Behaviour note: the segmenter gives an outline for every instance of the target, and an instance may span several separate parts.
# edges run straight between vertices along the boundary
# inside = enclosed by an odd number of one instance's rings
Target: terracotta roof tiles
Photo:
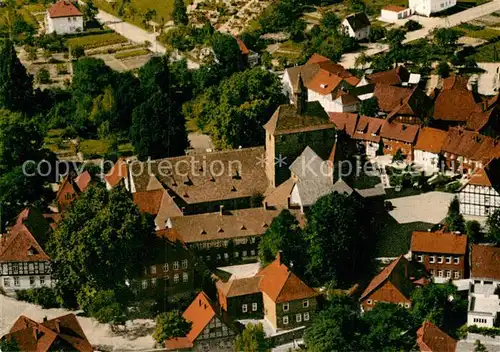
[[[431,232],[413,232],[411,242],[411,251],[415,252],[434,253],[438,253],[460,255],[465,255],[467,248],[467,236],[453,233]]]
[[[399,66],[395,68],[388,71],[378,72],[370,75],[366,77],[370,83],[379,84],[390,85],[390,86],[402,84],[404,82],[408,82],[410,74],[406,68],[402,66]]]
[[[432,323],[429,321],[425,321],[422,326],[418,329],[417,334],[417,344],[421,352],[455,352],[457,343],[457,341],[452,338]]]
[[[415,142],[417,135],[419,131],[419,125],[412,125],[394,122],[389,122],[386,120],[382,126],[380,134],[382,138],[384,138],[413,144]]]
[[[83,15],[79,9],[70,1],[66,0],[61,0],[57,2],[56,2],[48,11],[50,17],[53,18],[66,17],[70,17],[83,16]]]
[[[445,141],[447,137],[447,132],[445,131],[429,127],[423,127],[419,132],[415,147],[414,149],[437,154],[441,152]]]
[[[490,246],[473,244],[471,248],[471,276],[474,278],[482,278],[489,279],[500,280],[500,247],[494,247]]]

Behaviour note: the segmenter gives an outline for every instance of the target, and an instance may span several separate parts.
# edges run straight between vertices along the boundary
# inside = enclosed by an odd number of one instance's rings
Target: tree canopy
[[[447,218],[446,216],[445,222],[448,227],[449,231],[458,231],[464,234],[465,230],[465,221],[462,214],[460,214],[460,204],[458,198],[454,197],[449,206],[448,211]]]
[[[493,213],[488,216],[486,224],[488,229],[487,236],[489,240],[495,243],[499,244],[500,242],[500,210],[496,209]]]
[[[156,328],[153,334],[153,338],[159,343],[174,337],[182,337],[186,335],[191,329],[192,323],[185,320],[179,313],[174,311],[171,311],[166,313],[162,313],[156,317]]]
[[[266,337],[263,327],[262,323],[254,324],[250,323],[245,326],[245,328],[242,333],[237,336],[234,342],[234,351],[257,352],[265,352],[270,351],[271,346]]]
[[[54,233],[49,240],[48,251],[53,261],[53,274],[57,281],[55,289],[62,304],[73,306],[77,304],[85,310],[99,291],[124,287],[126,280],[134,277],[139,273],[147,242],[152,238],[154,230],[152,219],[141,214],[133,202],[129,192],[122,188],[107,191],[103,186],[96,187],[92,186],[80,195],[72,204]]]
[[[172,17],[175,25],[187,25],[189,20],[187,15],[186,8],[185,4],[183,0],[175,0],[174,3],[174,8],[172,13]]]

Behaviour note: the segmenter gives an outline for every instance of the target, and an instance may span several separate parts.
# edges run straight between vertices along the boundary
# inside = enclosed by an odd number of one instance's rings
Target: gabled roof
[[[382,126],[380,134],[382,138],[386,138],[389,139],[413,144],[415,142],[417,135],[419,131],[419,125],[414,125],[406,124],[395,122],[390,122],[386,120]]]
[[[403,66],[399,66],[388,71],[379,72],[366,76],[368,82],[375,84],[381,84],[393,86],[394,85],[399,85],[404,82],[408,82],[410,75],[409,71]]]
[[[274,135],[286,134],[334,128],[334,124],[330,122],[328,115],[318,101],[314,101],[312,102],[307,102],[305,112],[302,114],[299,113],[294,105],[289,104],[285,105],[280,105],[270,119],[263,127],[271,134]]]
[[[370,117],[362,115],[364,116],[360,116],[354,133],[353,132],[352,138],[356,140],[360,140],[374,142],[379,143],[381,136],[381,130],[386,120],[380,118]]]
[[[260,292],[259,287],[260,282],[262,278],[261,276],[256,276],[252,277],[230,280],[226,282],[218,281],[216,283],[218,290],[224,294],[224,296],[228,298],[258,293]]]
[[[481,111],[476,102],[473,93],[467,89],[467,78],[462,76],[453,76],[443,80],[443,89],[439,92],[434,104],[434,110],[433,115],[434,119],[438,120],[458,122],[466,122],[472,113]]]
[[[208,296],[202,291],[196,297],[186,310],[184,311],[183,316],[185,320],[192,322],[192,327],[190,331],[186,336],[190,342],[194,342],[203,331],[213,318],[217,316],[216,310]]]
[[[367,27],[371,25],[370,21],[368,17],[365,12],[360,12],[358,13],[352,14],[346,17],[345,19],[349,24],[349,26],[354,30],[352,31],[357,31]]]
[[[397,105],[394,108],[389,114],[388,117],[389,119],[395,116],[402,115],[408,115],[417,117],[421,118],[426,116],[432,105],[431,99],[419,88],[415,87],[408,96],[404,99]]]
[[[411,251],[415,252],[434,253],[461,255],[465,255],[467,248],[467,236],[453,233],[433,232],[422,232],[416,231],[412,233],[411,246]]]
[[[373,278],[360,297],[361,302],[388,281],[390,281],[399,292],[399,293],[409,299],[412,287],[412,283],[409,277],[411,271],[413,271],[411,265],[405,257],[401,255],[387,266],[377,275]],[[397,303],[396,301],[391,303]]]
[[[239,46],[240,50],[243,55],[248,55],[249,53],[249,51],[245,44],[241,39],[237,38],[235,38]]]
[[[259,286],[260,290],[266,294],[273,302],[278,303],[287,302],[296,300],[316,297],[317,293],[313,289],[308,286],[293,273],[289,269],[288,267],[281,263],[280,254],[278,254],[277,259],[260,271],[256,276],[262,277]]]
[[[13,326],[8,334],[4,336],[7,340],[14,339],[17,343],[21,351],[42,352],[61,348],[60,342],[66,350],[66,348],[82,352],[92,352],[93,349],[82,329],[75,315],[72,313],[39,323],[24,316],[20,316]]]
[[[447,137],[443,146],[442,151],[456,155],[465,157],[472,160],[484,162],[485,163],[496,157],[500,156],[500,143],[490,137],[479,134],[478,132],[468,131],[460,127],[451,127],[448,131]]]
[[[445,141],[447,137],[447,132],[445,131],[429,127],[423,127],[419,132],[415,147],[414,149],[432,153],[436,154],[440,153],[443,147]]]
[[[162,189],[156,189],[156,190],[137,192],[133,193],[133,202],[139,209],[142,212],[154,215],[158,214],[163,196],[166,191]]]
[[[432,323],[429,321],[425,321],[422,326],[418,329],[417,334],[417,344],[421,352],[455,352],[457,343],[457,341],[452,338]]]
[[[384,112],[390,113],[396,108],[401,105],[410,97],[414,90],[408,88],[404,88],[383,84],[376,84],[373,94],[377,101],[380,110]]]
[[[490,246],[473,244],[471,248],[471,276],[474,278],[485,278],[489,279],[500,280],[500,247],[496,247]]]
[[[335,126],[338,130],[347,132],[345,133],[352,137],[356,128],[357,123],[358,115],[354,113],[332,112],[328,112],[330,120]]]
[[[118,185],[122,180],[128,177],[128,166],[126,160],[122,158],[119,158],[108,173],[104,176],[104,178],[108,184],[112,187],[114,187]]]
[[[280,208],[284,208],[288,206],[288,199],[291,195],[292,190],[295,184],[295,182],[291,176],[290,178],[275,188],[269,190],[265,195],[264,201],[269,207]]]
[[[61,0],[57,2],[48,10],[49,15],[51,18],[68,17],[83,16],[83,15],[79,9],[70,1],[66,0]]]

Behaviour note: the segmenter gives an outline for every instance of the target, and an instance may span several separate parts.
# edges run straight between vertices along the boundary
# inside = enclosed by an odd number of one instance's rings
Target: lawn
[[[487,44],[477,48],[477,53],[473,54],[473,58],[478,62],[500,62],[500,41],[496,42]]]
[[[67,45],[71,47],[77,46],[81,46],[85,49],[90,49],[110,45],[124,43],[129,41],[126,38],[117,33],[112,33],[94,34],[85,36],[75,37],[67,40]]]
[[[122,59],[140,56],[147,55],[150,53],[149,50],[142,48],[143,49],[139,49],[123,52],[122,52],[115,54],[115,58],[118,59]]]
[[[366,189],[375,187],[376,185],[381,183],[381,181],[380,177],[376,176],[369,176],[364,173],[360,173],[357,177],[356,175],[351,182],[351,186],[354,188],[359,189]]]
[[[462,32],[464,36],[487,40],[487,41],[491,41],[496,39],[500,37],[500,30],[489,28],[485,28],[481,26],[477,26],[465,23],[464,23],[454,27],[453,28]]]

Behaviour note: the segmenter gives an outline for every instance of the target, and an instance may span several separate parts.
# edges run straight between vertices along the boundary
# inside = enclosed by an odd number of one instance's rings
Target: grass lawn
[[[481,26],[476,26],[464,23],[452,28],[460,31],[464,33],[463,35],[466,36],[485,40],[490,41],[500,37],[500,30],[489,28],[481,28]]]
[[[67,40],[67,45],[72,47],[76,46],[80,46],[86,49],[90,49],[99,47],[103,46],[116,44],[128,42],[126,38],[117,33],[107,33],[91,35],[84,36],[72,38]]]
[[[361,189],[365,189],[372,188],[376,185],[381,183],[381,181],[380,177],[374,176],[369,176],[363,173],[362,173],[358,176],[353,178],[352,182],[351,183],[352,188]]]
[[[396,5],[406,7],[408,7],[408,1],[406,0],[394,0],[389,3],[387,0],[369,0],[365,1],[365,5],[366,4],[370,14],[372,14],[372,12],[377,12],[378,16],[380,14],[379,11],[384,7],[390,4],[392,5]]]
[[[500,62],[500,41],[496,42],[487,44],[477,48],[477,53],[473,54],[473,58],[478,62]],[[496,48],[497,55],[495,58],[495,50]]]
[[[101,140],[90,139],[86,140],[81,140],[80,145],[79,151],[83,153],[85,157],[98,157],[103,156],[107,154],[109,149],[109,143],[105,140]],[[118,151],[120,155],[133,155],[133,148],[132,143],[126,142],[118,145]]]
[[[122,59],[140,56],[147,55],[149,54],[149,50],[142,48],[143,49],[138,49],[130,51],[122,52],[115,54],[115,58],[118,59]]]

